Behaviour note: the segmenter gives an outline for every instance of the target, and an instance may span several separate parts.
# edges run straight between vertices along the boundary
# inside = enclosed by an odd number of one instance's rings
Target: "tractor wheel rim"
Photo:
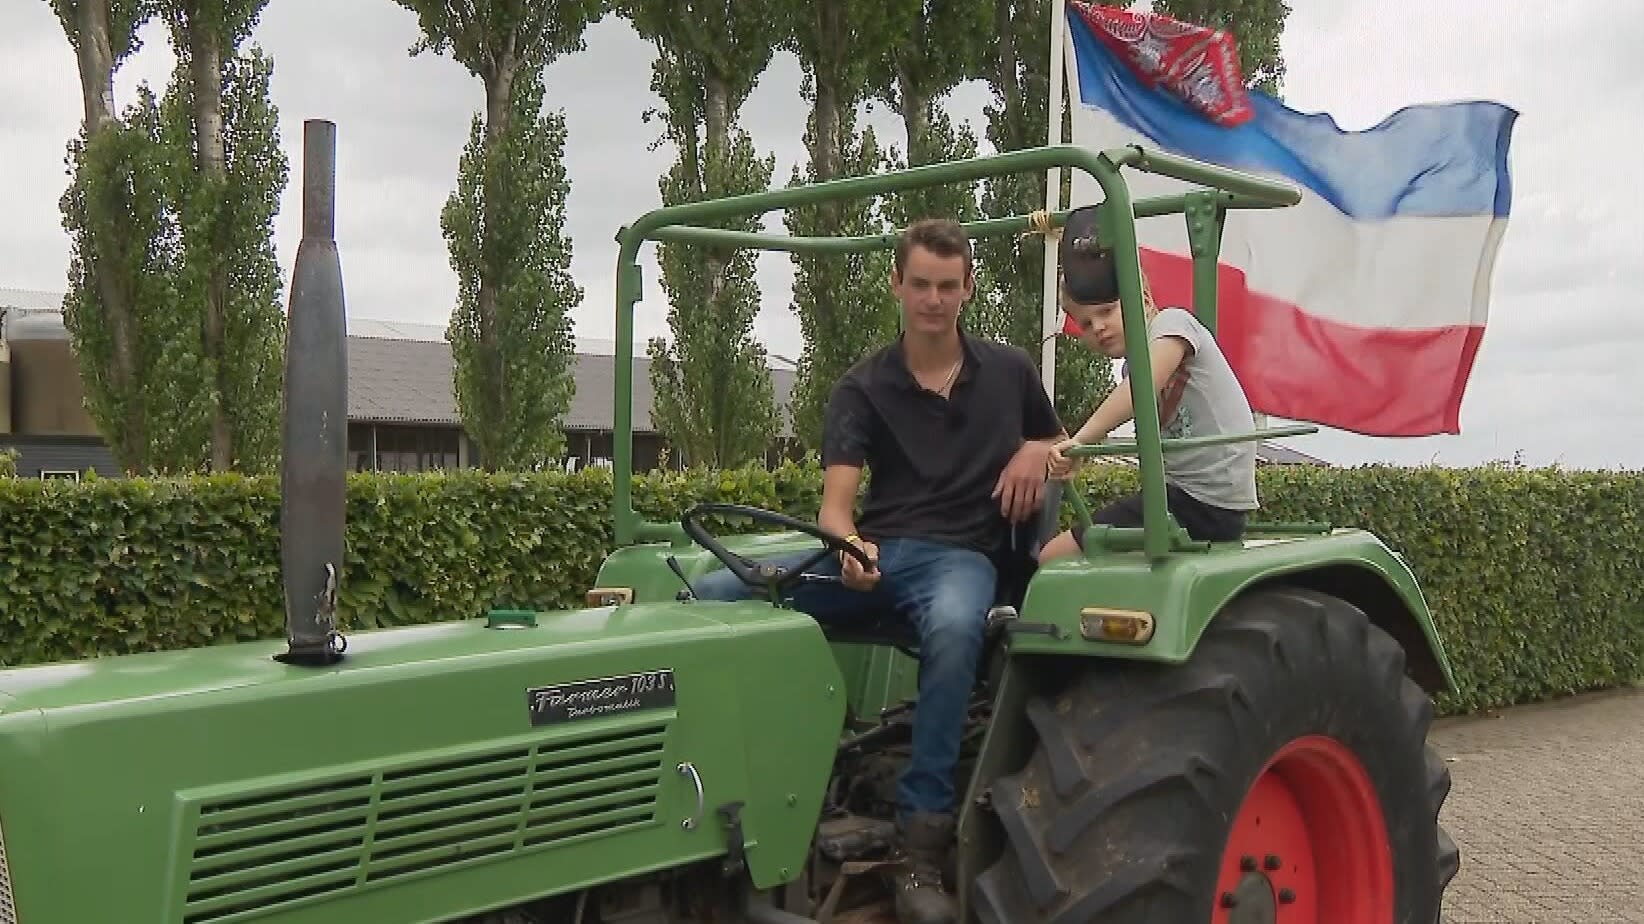
[[[1296,739],[1280,750],[1256,777],[1234,820],[1220,865],[1212,921],[1221,924],[1391,924],[1394,892],[1391,851],[1384,816],[1373,783],[1360,761],[1340,742],[1322,735]]]

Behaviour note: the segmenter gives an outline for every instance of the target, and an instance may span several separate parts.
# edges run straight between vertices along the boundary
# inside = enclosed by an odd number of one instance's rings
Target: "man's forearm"
[[[855,500],[860,481],[861,472],[859,468],[844,466],[830,466],[824,471],[823,494],[818,515],[818,524],[822,529],[840,537],[851,536],[857,532],[854,517]]]
[[[1030,439],[1025,439],[1018,449],[1016,457],[1029,457],[1034,459],[1033,464],[1041,466],[1046,462],[1056,446],[1069,437],[1064,427],[1056,436]]]
[[[1069,435],[1066,429],[1062,428],[1056,435],[1047,437],[1029,439],[1024,441],[1025,444],[1036,444],[1048,447],[1053,447],[1059,443],[1067,439]]]
[[[848,507],[842,511],[825,505],[819,512],[818,525],[824,530],[838,536],[843,537],[854,535],[857,531],[854,521],[853,512]]]

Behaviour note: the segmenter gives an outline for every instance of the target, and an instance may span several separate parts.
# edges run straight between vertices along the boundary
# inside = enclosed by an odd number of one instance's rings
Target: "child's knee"
[[[1045,544],[1041,549],[1038,556],[1038,563],[1043,564],[1052,560],[1079,554],[1081,550],[1071,531],[1063,531]]]

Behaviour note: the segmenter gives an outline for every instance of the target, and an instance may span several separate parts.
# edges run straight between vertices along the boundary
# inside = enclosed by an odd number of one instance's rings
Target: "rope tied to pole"
[[[1028,228],[1019,236],[1024,240],[1033,235],[1059,240],[1061,236],[1061,229],[1053,225],[1050,212],[1045,209],[1036,209],[1028,214]]]

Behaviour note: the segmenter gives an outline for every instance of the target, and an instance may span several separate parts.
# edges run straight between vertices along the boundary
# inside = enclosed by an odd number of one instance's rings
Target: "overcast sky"
[[[1494,98],[1521,111],[1511,150],[1516,201],[1498,263],[1489,326],[1462,411],[1462,436],[1412,440],[1369,439],[1329,432],[1286,443],[1338,463],[1380,460],[1467,465],[1522,453],[1528,463],[1644,469],[1644,188],[1636,164],[1644,74],[1630,63],[1644,40],[1644,6],[1636,0],[1443,0],[1295,0],[1284,40],[1287,103],[1305,111],[1328,111],[1347,129],[1367,128],[1405,104],[1461,98]],[[272,0],[252,38],[274,57],[273,95],[292,172],[275,233],[282,270],[288,279],[299,236],[302,121],[321,117],[338,123],[338,233],[350,317],[444,323],[452,309],[455,281],[437,223],[472,116],[483,100],[480,83],[448,58],[406,54],[418,37],[414,16],[388,0]],[[659,204],[656,179],[673,159],[671,148],[648,149],[658,134],[640,115],[660,102],[649,89],[652,49],[614,17],[590,30],[586,53],[557,62],[547,73],[549,105],[563,108],[568,121],[569,225],[584,302],[575,314],[579,336],[612,335],[614,236],[620,226]],[[73,54],[46,0],[5,0],[0,5],[0,166],[0,286],[61,292],[69,252],[56,203],[66,183],[63,147],[83,116]],[[779,54],[741,115],[761,150],[776,156],[778,185],[801,158],[805,115],[794,58]],[[791,276],[785,256],[767,254],[760,261],[765,303],[755,331],[773,354],[799,355],[800,327],[788,307]],[[152,25],[142,33],[146,45],[117,75],[117,102],[124,107],[140,80],[162,89],[172,62],[163,30]],[[665,332],[665,307],[654,263],[647,263],[647,294],[637,324],[641,337]],[[986,86],[971,84],[954,93],[952,109],[981,129]],[[900,122],[881,110],[868,121],[901,145]]]

